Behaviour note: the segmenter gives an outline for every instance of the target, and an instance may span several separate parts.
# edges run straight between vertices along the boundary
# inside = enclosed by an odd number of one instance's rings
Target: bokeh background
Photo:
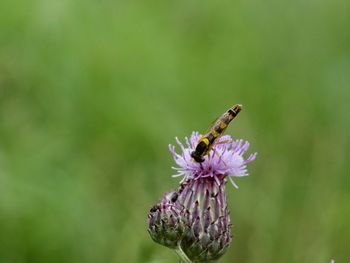
[[[186,137],[194,130],[205,131],[213,120],[232,104],[241,103],[245,109],[226,132],[232,136],[249,140],[253,151],[258,151],[258,159],[249,166],[250,176],[238,180],[239,190],[227,187],[235,236],[232,245],[220,262],[260,263],[269,262],[329,262],[333,257],[338,262],[350,262],[350,250],[350,2],[345,0],[189,1],[134,1],[2,0],[0,4],[0,263],[53,263],[178,262],[171,251],[152,242],[146,230],[146,218],[150,207],[159,200],[163,193],[177,187],[179,180],[171,178],[173,161],[168,150],[168,143],[175,143],[174,136]]]

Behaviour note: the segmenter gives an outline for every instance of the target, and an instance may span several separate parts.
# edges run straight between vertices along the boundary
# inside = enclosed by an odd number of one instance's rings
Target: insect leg
[[[224,144],[230,142],[230,140],[223,140],[225,141],[221,141],[214,143],[217,144]]]

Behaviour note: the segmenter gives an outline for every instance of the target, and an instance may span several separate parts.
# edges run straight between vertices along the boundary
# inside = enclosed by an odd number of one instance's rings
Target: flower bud
[[[148,217],[148,224],[149,226],[148,231],[152,239],[156,242],[167,247],[172,248],[176,248],[180,239],[181,239],[183,232],[183,224],[180,223],[181,219],[181,213],[183,209],[177,202],[177,192],[172,192],[164,195],[164,196],[160,202],[151,208]]]

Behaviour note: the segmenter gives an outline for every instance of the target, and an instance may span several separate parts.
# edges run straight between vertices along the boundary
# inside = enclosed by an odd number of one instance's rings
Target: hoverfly
[[[221,136],[229,124],[238,114],[242,110],[242,105],[238,104],[230,108],[215,121],[214,125],[210,128],[208,133],[204,135],[200,138],[196,147],[194,151],[192,151],[191,156],[195,161],[200,163],[204,162],[204,156],[207,155],[214,145],[215,141]]]

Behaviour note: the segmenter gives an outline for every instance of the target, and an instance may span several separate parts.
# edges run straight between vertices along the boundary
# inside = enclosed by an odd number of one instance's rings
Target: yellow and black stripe
[[[208,154],[208,153],[213,146],[217,138],[221,136],[228,126],[229,124],[238,114],[241,111],[242,107],[240,104],[237,104],[232,107],[226,111],[223,115],[219,117],[211,128],[210,128],[208,133],[201,137],[195,149],[191,154],[192,158],[197,162],[202,162],[204,161],[203,157]]]

